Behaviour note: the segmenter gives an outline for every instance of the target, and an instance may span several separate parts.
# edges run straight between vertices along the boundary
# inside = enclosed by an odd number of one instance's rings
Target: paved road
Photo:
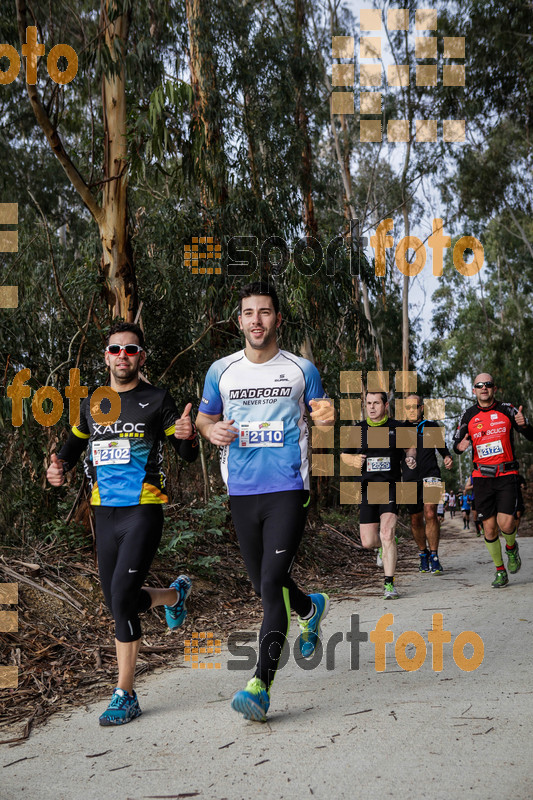
[[[520,539],[523,567],[504,590],[491,589],[493,569],[482,540],[461,531],[461,522],[445,523],[452,536],[443,542],[440,555],[446,572],[440,577],[415,573],[399,578],[400,600],[386,605],[374,587],[351,601],[335,601],[324,625],[324,639],[330,642],[330,668],[326,669],[326,657],[314,670],[304,672],[292,655],[273,685],[268,724],[246,722],[228,706],[233,692],[244,686],[250,671],[228,670],[228,651],[217,657],[223,668],[199,671],[186,666],[146,678],[138,690],[144,716],[128,725],[112,729],[100,729],[97,718],[105,702],[54,717],[20,746],[0,748],[0,799],[5,800],[100,800],[194,797],[211,800],[265,798],[380,798],[504,800],[533,798],[532,753],[533,687],[531,683],[533,643],[532,539]],[[463,631],[475,631],[484,642],[484,660],[475,671],[463,671],[454,662],[451,644],[444,644],[443,671],[434,672],[428,635],[434,613],[441,613],[453,640]],[[384,613],[393,613],[394,644],[386,644],[386,672],[375,671],[375,644],[361,641],[358,670],[351,661],[356,645],[345,640],[354,614],[359,615],[360,630],[370,633]],[[395,659],[395,642],[406,630],[420,632],[427,645],[427,658],[417,671],[402,670]],[[332,634],[339,640],[331,663]],[[466,644],[464,657],[473,656],[473,648]],[[408,657],[416,656],[413,644],[405,651]],[[291,643],[298,630],[293,622]]]

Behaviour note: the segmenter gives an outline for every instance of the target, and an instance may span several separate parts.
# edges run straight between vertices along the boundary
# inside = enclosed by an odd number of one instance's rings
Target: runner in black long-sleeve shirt
[[[360,448],[346,448],[340,456],[344,463],[361,470],[360,534],[363,546],[369,549],[377,547],[381,544],[384,573],[384,599],[389,600],[397,599],[399,595],[394,584],[394,575],[397,557],[395,533],[398,511],[396,499],[396,484],[401,478],[401,463],[404,458],[411,469],[416,465],[415,457],[416,451],[414,447],[406,451],[397,445],[396,437],[397,429],[405,424],[389,418],[388,413],[389,405],[386,392],[367,392],[366,401],[366,420],[360,423],[361,437]],[[385,489],[384,496],[375,502],[369,494],[369,485],[375,483],[382,484]],[[381,443],[380,439],[384,439],[384,447]],[[374,445],[373,438],[378,446]]]
[[[424,429],[440,427],[437,422],[424,419],[424,401],[419,395],[411,394],[405,399],[405,407],[408,425],[417,428],[417,441],[416,466],[415,470],[410,470],[404,465],[402,469],[403,481],[417,481],[417,500],[415,504],[409,504],[407,508],[411,518],[411,526],[413,537],[418,546],[420,559],[419,572],[441,574],[443,570],[438,557],[438,552],[440,529],[437,517],[437,503],[424,502],[424,487],[441,484],[441,475],[435,452],[437,450],[443,458],[445,468],[450,469],[453,463],[448,447],[439,448],[424,446]]]
[[[143,331],[134,323],[117,323],[109,333],[104,359],[110,371],[110,386],[120,400],[120,415],[112,425],[96,421],[98,402],[92,405],[93,395],[81,403],[80,418],[58,454],[52,454],[46,478],[55,487],[64,484],[66,471],[73,468],[83,452],[87,451],[84,466],[91,490],[91,504],[95,512],[96,545],[102,590],[115,622],[115,639],[118,667],[118,681],[109,706],[100,718],[100,724],[106,726],[125,724],[142,714],[133,685],[136,661],[141,641],[141,627],[138,614],[158,605],[165,605],[165,615],[170,628],[175,629],[181,625],[186,616],[185,601],[191,589],[191,580],[182,574],[166,589],[145,586],[144,582],[160,541],[163,527],[163,506],[168,499],[165,493],[165,477],[161,469],[163,441],[170,441],[181,457],[192,463],[198,455],[198,439],[190,414],[192,404],[188,404],[181,416],[168,392],[140,380],[139,373],[146,359]],[[111,400],[103,398],[100,413],[109,414]]]

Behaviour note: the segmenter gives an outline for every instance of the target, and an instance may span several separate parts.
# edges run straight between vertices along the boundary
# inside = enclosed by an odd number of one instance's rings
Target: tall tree
[[[44,103],[37,83],[27,83],[28,96],[36,119],[45,135],[51,149],[64,170],[69,180],[98,226],[102,250],[100,270],[111,316],[131,320],[135,318],[138,306],[138,293],[132,256],[131,235],[128,224],[127,197],[128,180],[126,83],[125,78],[125,63],[130,25],[130,6],[116,0],[106,0],[102,4],[96,39],[101,59],[106,65],[101,76],[103,146],[101,180],[93,182],[79,170],[60,133],[58,121],[51,116],[48,105]],[[28,25],[27,0],[16,0],[17,20],[21,44],[25,44]],[[92,27],[88,16],[84,19],[78,18],[82,29]],[[48,20],[50,31],[54,31],[52,20]],[[34,26],[29,31],[35,36],[37,30]]]

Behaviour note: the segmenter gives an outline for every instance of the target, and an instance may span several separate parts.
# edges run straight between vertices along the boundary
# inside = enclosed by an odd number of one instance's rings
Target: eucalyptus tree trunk
[[[228,195],[222,131],[220,94],[217,87],[216,60],[212,44],[212,36],[209,22],[211,13],[208,0],[186,0],[185,5],[189,37],[189,64],[194,101],[193,114],[193,125],[202,142],[202,146],[195,165],[199,179],[202,202],[207,209],[214,204],[219,206],[226,203]]]
[[[107,0],[102,6],[100,22],[100,35],[108,49],[114,66],[113,75],[105,73],[102,80],[102,106],[104,137],[104,167],[102,180],[96,183],[95,188],[102,187],[102,202],[98,202],[96,194],[78,170],[64,146],[58,130],[42,102],[36,85],[26,84],[31,106],[36,119],[47,139],[51,149],[98,226],[102,245],[101,271],[110,315],[130,321],[135,320],[138,304],[137,289],[127,217],[127,187],[126,102],[123,58],[126,51],[129,23],[128,14],[123,14],[110,21],[108,14],[113,0]],[[21,45],[26,41],[26,30],[28,22],[26,0],[16,0],[17,20]]]
[[[137,291],[127,216],[128,163],[127,158],[127,115],[124,66],[123,62],[113,74],[105,74],[102,81],[102,96],[104,131],[104,177],[102,203],[102,215],[99,228],[103,254],[101,266],[108,294],[108,302],[114,317],[120,317],[128,321],[133,321],[137,310]],[[126,48],[129,26],[129,18],[125,13],[111,22],[108,17],[107,8],[102,10],[101,30],[105,31],[105,42],[114,64],[121,60]]]
[[[296,90],[295,124],[300,136],[302,148],[300,170],[300,187],[302,192],[303,206],[303,220],[307,236],[317,237],[318,231],[318,226],[315,213],[312,189],[312,152],[309,134],[308,116],[303,100],[303,87],[297,82]],[[295,20],[295,34],[293,50],[296,64],[304,58],[303,46],[303,38],[306,21],[305,14],[305,0],[294,0]]]

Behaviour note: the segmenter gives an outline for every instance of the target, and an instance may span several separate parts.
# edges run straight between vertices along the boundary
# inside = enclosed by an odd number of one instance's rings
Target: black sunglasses
[[[123,349],[127,356],[133,356],[139,354],[143,349],[140,345],[132,344],[128,344],[124,346],[117,344],[111,344],[106,347],[106,352],[114,356],[118,356]]]
[[[493,381],[482,381],[484,382],[479,382],[475,384],[474,383],[474,388],[479,389],[485,387],[489,388],[493,388],[495,385]]]

